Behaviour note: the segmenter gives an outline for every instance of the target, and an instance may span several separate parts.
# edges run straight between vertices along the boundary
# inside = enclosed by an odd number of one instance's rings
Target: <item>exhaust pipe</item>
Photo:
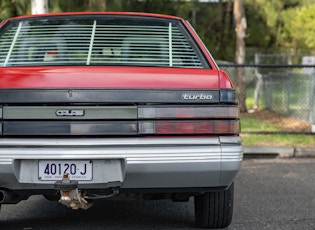
[[[6,196],[5,195],[4,191],[2,190],[0,190],[0,203],[3,203],[4,201]]]
[[[16,193],[10,190],[4,189],[0,189],[0,204],[15,204],[19,202],[24,198],[22,197]]]

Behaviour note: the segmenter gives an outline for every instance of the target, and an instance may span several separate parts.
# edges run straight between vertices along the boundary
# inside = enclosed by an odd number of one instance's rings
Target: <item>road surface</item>
[[[232,223],[228,229],[256,229],[314,230],[315,228],[315,159],[293,159],[272,159],[244,160],[242,169],[236,179],[235,186],[235,198],[234,215]],[[41,229],[84,229],[88,230],[95,229],[163,229],[167,230],[184,229],[197,229],[194,224],[194,212],[192,199],[186,203],[174,203],[168,200],[158,201],[100,201],[88,210],[73,211],[55,202],[49,201],[40,196],[34,196],[15,205],[3,205],[0,215],[0,229],[36,230]]]

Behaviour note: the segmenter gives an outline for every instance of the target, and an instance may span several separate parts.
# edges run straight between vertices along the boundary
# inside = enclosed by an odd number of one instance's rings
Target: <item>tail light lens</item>
[[[140,122],[139,126],[139,130],[140,134],[149,134],[166,135],[170,135],[175,134],[173,135],[205,134],[237,134],[240,132],[240,128],[239,121],[223,121],[213,120],[211,121],[148,121]]]
[[[160,106],[158,107],[139,107],[138,111],[139,125],[139,134],[154,135],[172,135],[209,134],[240,134],[239,111],[238,106]]]
[[[213,119],[217,118],[224,119],[238,119],[239,115],[239,110],[237,106],[194,106],[186,107],[188,106],[176,107],[165,106],[163,107],[143,107],[138,109],[138,118],[147,119]]]

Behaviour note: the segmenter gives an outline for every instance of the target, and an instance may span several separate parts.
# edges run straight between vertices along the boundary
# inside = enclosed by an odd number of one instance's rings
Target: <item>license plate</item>
[[[38,176],[39,180],[48,181],[53,181],[60,180],[62,179],[64,174],[67,173],[69,176],[70,180],[88,181],[93,179],[92,165],[92,161],[88,160],[39,160],[38,164],[39,168]]]

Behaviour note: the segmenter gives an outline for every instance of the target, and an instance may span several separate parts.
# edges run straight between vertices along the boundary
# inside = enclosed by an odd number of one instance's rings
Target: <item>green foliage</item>
[[[13,0],[15,1],[9,0],[0,0],[0,19],[3,20],[10,17],[27,14],[30,14],[30,1],[24,0]]]
[[[314,26],[315,8],[315,0],[272,0],[268,1],[264,0],[244,0],[247,13],[247,18],[249,26],[248,31],[249,37],[247,40],[247,45],[267,50],[272,47],[273,53],[282,50],[288,50],[297,52],[306,48],[308,48],[307,52],[310,53],[315,51],[315,42],[314,38],[315,32]]]
[[[315,19],[315,4],[305,7],[297,8],[287,13],[286,16],[285,32],[284,36],[288,39],[288,43],[296,46],[296,48],[304,47],[308,48],[313,49],[315,48],[315,29],[314,25]]]
[[[235,36],[233,16],[233,0],[221,0],[210,2],[203,2],[196,0],[186,1],[188,0],[49,0],[49,6],[50,12],[91,11],[121,11],[161,13],[180,16],[188,20],[193,26],[215,58],[230,61],[234,61],[235,47]],[[243,0],[248,25],[246,43],[247,47],[254,47],[259,52],[266,52],[270,51],[275,52],[285,49],[293,49],[297,51],[300,49],[307,48],[308,52],[315,51],[315,30],[313,25],[315,16],[315,0]],[[31,13],[31,0],[0,0],[0,20],[15,16]]]
[[[283,27],[285,23],[284,21],[284,17],[287,16],[287,11],[294,9],[303,3],[299,0],[272,0],[268,1],[264,0],[245,0],[245,7],[247,10],[247,14],[249,26],[248,30],[249,36],[247,43],[248,45],[263,48],[272,48],[276,51],[282,46],[285,41],[282,40]]]

